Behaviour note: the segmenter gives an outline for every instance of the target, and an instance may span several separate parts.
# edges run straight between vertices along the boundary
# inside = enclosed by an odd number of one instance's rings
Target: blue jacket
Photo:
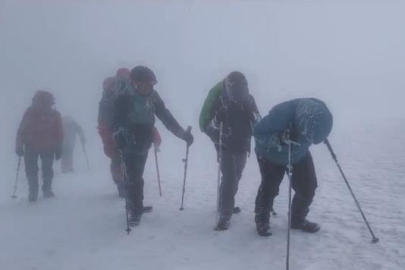
[[[333,117],[325,103],[320,100],[313,98],[300,98],[281,103],[273,107],[267,116],[265,117],[255,126],[254,133],[256,144],[255,150],[258,155],[278,165],[288,165],[288,151],[289,147],[285,139],[288,133],[290,140],[294,142],[292,145],[292,164],[299,162],[307,153],[309,148],[313,143],[316,144],[323,142],[327,137],[331,131],[333,123]]]

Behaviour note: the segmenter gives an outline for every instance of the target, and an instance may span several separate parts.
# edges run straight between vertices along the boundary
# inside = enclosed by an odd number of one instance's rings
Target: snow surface
[[[236,200],[243,212],[233,217],[230,231],[215,232],[216,174],[215,152],[209,140],[197,130],[198,114],[207,90],[236,68],[246,73],[250,88],[263,115],[279,102],[298,97],[314,97],[324,100],[334,113],[335,122],[330,141],[380,243],[371,245],[371,237],[325,145],[314,146],[312,150],[320,184],[309,217],[322,225],[321,231],[312,235],[292,231],[291,270],[358,270],[405,270],[405,164],[403,136],[405,130],[404,105],[405,40],[403,33],[405,4],[400,1],[346,1],[222,1],[218,3],[198,1],[34,1],[0,1],[0,270],[88,270],[133,269],[146,270],[285,269],[287,206],[287,182],[285,178],[274,205],[279,216],[272,218],[273,236],[264,239],[255,233],[253,208],[260,177],[253,153],[248,161]],[[97,104],[101,95],[101,81],[122,66],[132,67],[138,64],[145,64],[155,69],[159,83],[157,89],[182,126],[192,125],[196,139],[190,151],[190,160],[184,211],[180,211],[185,145],[158,124],[164,140],[160,157],[163,197],[159,197],[152,151],[145,172],[145,205],[154,205],[154,212],[144,215],[141,225],[126,236],[124,203],[117,195],[109,174],[109,166],[96,131]],[[27,185],[24,174],[20,175],[18,199],[11,199],[17,161],[13,151],[15,134],[19,122],[35,91],[44,87],[55,93],[57,106],[63,115],[72,115],[84,128],[87,136],[91,170],[87,171],[83,155],[78,147],[76,151],[76,173],[62,176],[57,163],[54,184],[56,198],[49,200],[41,199],[33,206],[27,202]]]
[[[271,219],[274,235],[268,238],[259,237],[255,232],[253,208],[260,177],[254,156],[250,157],[237,197],[237,203],[242,209],[241,213],[233,217],[230,230],[225,232],[217,232],[213,230],[215,219],[216,186],[215,153],[202,148],[210,149],[209,142],[198,136],[195,147],[191,149],[188,180],[184,211],[179,211],[183,175],[181,158],[184,154],[184,145],[174,143],[175,139],[167,138],[163,145],[160,157],[163,197],[159,197],[153,158],[149,158],[145,175],[145,205],[154,205],[154,212],[144,215],[141,225],[127,235],[125,231],[124,201],[118,198],[115,188],[110,179],[106,160],[86,172],[84,160],[78,155],[77,173],[67,175],[56,174],[54,187],[57,197],[50,200],[40,199],[34,206],[27,203],[26,181],[20,181],[19,197],[15,202],[10,198],[12,179],[8,182],[1,201],[1,215],[0,232],[2,240],[0,258],[1,269],[160,269],[285,269],[287,206],[287,179],[283,182],[279,197],[275,200],[275,208],[279,215]],[[362,130],[353,128],[350,133],[331,139],[343,167],[380,243],[371,245],[371,237],[338,171],[324,145],[313,147],[313,153],[318,174],[319,186],[309,217],[322,225],[321,231],[312,235],[293,231],[291,241],[291,269],[358,269],[371,270],[384,269],[401,270],[405,264],[405,216],[404,212],[405,196],[403,145],[387,143],[386,139],[379,136],[381,130],[367,124],[367,138]],[[401,130],[404,131],[405,119],[379,124],[393,135],[388,138],[389,142],[400,140]],[[201,152],[207,161],[201,162]]]

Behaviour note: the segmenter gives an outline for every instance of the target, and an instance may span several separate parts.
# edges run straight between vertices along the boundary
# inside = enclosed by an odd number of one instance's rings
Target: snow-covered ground
[[[272,218],[273,236],[264,239],[255,233],[253,208],[260,177],[254,154],[249,158],[236,200],[243,211],[232,219],[231,230],[224,232],[214,232],[216,195],[216,165],[213,145],[197,129],[199,110],[209,89],[233,70],[240,70],[247,75],[250,88],[263,115],[277,103],[296,97],[315,97],[324,100],[333,112],[335,121],[330,141],[380,243],[371,245],[371,237],[339,172],[324,144],[312,148],[320,186],[308,217],[321,224],[321,231],[313,235],[293,231],[291,241],[291,270],[405,270],[405,143],[405,109],[404,105],[405,39],[403,33],[405,3],[401,1],[340,1],[336,0],[300,1],[221,0],[216,1],[168,0],[155,1],[103,0],[74,1],[24,0],[18,1],[0,0],[0,270],[207,270],[285,269],[287,208],[287,180],[283,182],[280,195],[274,203],[279,216]],[[124,66],[131,68],[139,64],[150,66],[156,73],[159,82],[156,88],[182,126],[192,125],[196,138],[191,150],[184,211],[180,211],[185,145],[158,124],[164,140],[160,157],[163,197],[159,197],[153,154],[150,155],[145,173],[145,205],[154,205],[154,212],[144,215],[140,226],[126,235],[124,203],[117,195],[109,174],[109,166],[95,128],[102,80]],[[18,124],[35,91],[46,88],[55,94],[57,108],[64,115],[71,115],[83,126],[87,136],[91,170],[87,170],[80,148],[76,151],[76,173],[62,176],[57,163],[54,184],[56,197],[50,200],[41,199],[35,204],[28,204],[26,176],[21,172],[17,200],[11,200],[17,162],[13,149]]]
[[[260,178],[254,156],[250,157],[237,198],[237,203],[242,209],[241,213],[233,217],[230,231],[214,232],[216,191],[214,152],[202,150],[210,147],[205,137],[197,137],[196,145],[190,152],[189,174],[184,211],[179,211],[181,195],[183,145],[168,137],[160,155],[162,177],[163,197],[159,197],[153,159],[149,158],[146,172],[145,203],[154,206],[154,212],[144,215],[141,225],[127,235],[125,231],[125,216],[123,199],[119,199],[110,180],[107,163],[99,164],[87,172],[82,158],[78,155],[78,172],[70,175],[56,175],[54,187],[57,197],[49,200],[41,199],[35,205],[28,204],[26,197],[26,182],[21,180],[18,199],[14,201],[8,197],[12,190],[12,178],[8,181],[0,205],[1,213],[0,234],[2,239],[0,258],[1,269],[67,269],[71,270],[132,269],[233,269],[285,269],[287,206],[287,179],[283,183],[280,196],[276,199],[275,208],[279,215],[271,219],[274,235],[265,239],[256,234],[253,219],[254,200]],[[380,239],[379,244],[371,244],[371,237],[335,165],[324,145],[312,147],[319,179],[319,187],[309,218],[322,224],[322,230],[313,235],[293,231],[291,241],[291,269],[402,270],[405,264],[405,184],[403,180],[405,159],[403,154],[405,146],[399,142],[404,131],[405,119],[396,119],[375,125],[365,124],[360,128],[353,127],[347,134],[333,134],[331,141],[353,188],[375,233]],[[381,136],[382,128],[386,136]]]

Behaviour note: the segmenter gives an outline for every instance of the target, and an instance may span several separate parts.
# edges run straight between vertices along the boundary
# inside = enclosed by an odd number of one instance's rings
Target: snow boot
[[[320,230],[320,228],[319,224],[312,222],[311,222],[306,219],[305,219],[301,221],[292,221],[291,224],[291,228],[294,229],[302,230],[302,231],[310,233],[314,233]]]
[[[220,218],[218,222],[216,228],[215,226],[214,230],[219,231],[224,231],[229,229],[229,223],[230,225],[229,219]]]
[[[38,192],[29,192],[28,199],[29,202],[36,202],[38,197]]]
[[[49,190],[45,190],[43,191],[44,197],[45,198],[51,198],[55,196],[56,195],[52,192],[54,191]]]
[[[267,237],[272,235],[272,233],[270,225],[270,215],[267,213],[256,213],[255,218],[256,228],[258,235]]]
[[[129,223],[130,227],[135,227],[139,225],[141,221],[142,213],[131,212],[130,215],[129,219]]]
[[[233,210],[233,214],[239,214],[241,211],[240,207],[234,207]]]

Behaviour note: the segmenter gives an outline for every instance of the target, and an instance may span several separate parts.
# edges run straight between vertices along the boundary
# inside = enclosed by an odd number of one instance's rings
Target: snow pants
[[[241,153],[232,153],[227,151],[223,151],[222,156],[221,168],[222,176],[220,187],[220,193],[219,208],[220,218],[225,220],[229,220],[232,216],[235,203],[235,196],[238,190],[238,185],[245,167],[247,157],[247,153],[239,154]]]
[[[126,170],[125,175],[125,181],[128,199],[129,208],[132,213],[141,215],[143,211],[143,205],[144,193],[143,195],[144,182],[143,175],[146,162],[148,155],[148,151],[125,151],[124,156],[124,161]]]
[[[292,222],[299,222],[305,219],[309,211],[309,207],[315,195],[315,191],[317,187],[317,180],[312,157],[309,151],[308,154],[299,162],[293,165],[292,188],[295,192],[292,203]],[[279,187],[287,170],[287,166],[274,164],[263,157],[258,156],[258,161],[262,179],[257,195],[255,205],[255,214],[264,217],[268,217],[270,212],[273,207],[274,198],[279,194]]]
[[[123,177],[122,160],[120,156],[116,156],[111,158],[110,169],[111,175],[114,182],[117,186],[121,186],[124,184]]]
[[[30,194],[37,194],[39,186],[38,179],[38,173],[39,169],[38,164],[38,159],[41,158],[41,164],[42,178],[43,182],[42,189],[44,192],[48,192],[52,190],[52,182],[54,174],[53,168],[54,152],[52,151],[40,152],[34,151],[26,148],[24,157],[26,176],[28,181],[29,189]]]

